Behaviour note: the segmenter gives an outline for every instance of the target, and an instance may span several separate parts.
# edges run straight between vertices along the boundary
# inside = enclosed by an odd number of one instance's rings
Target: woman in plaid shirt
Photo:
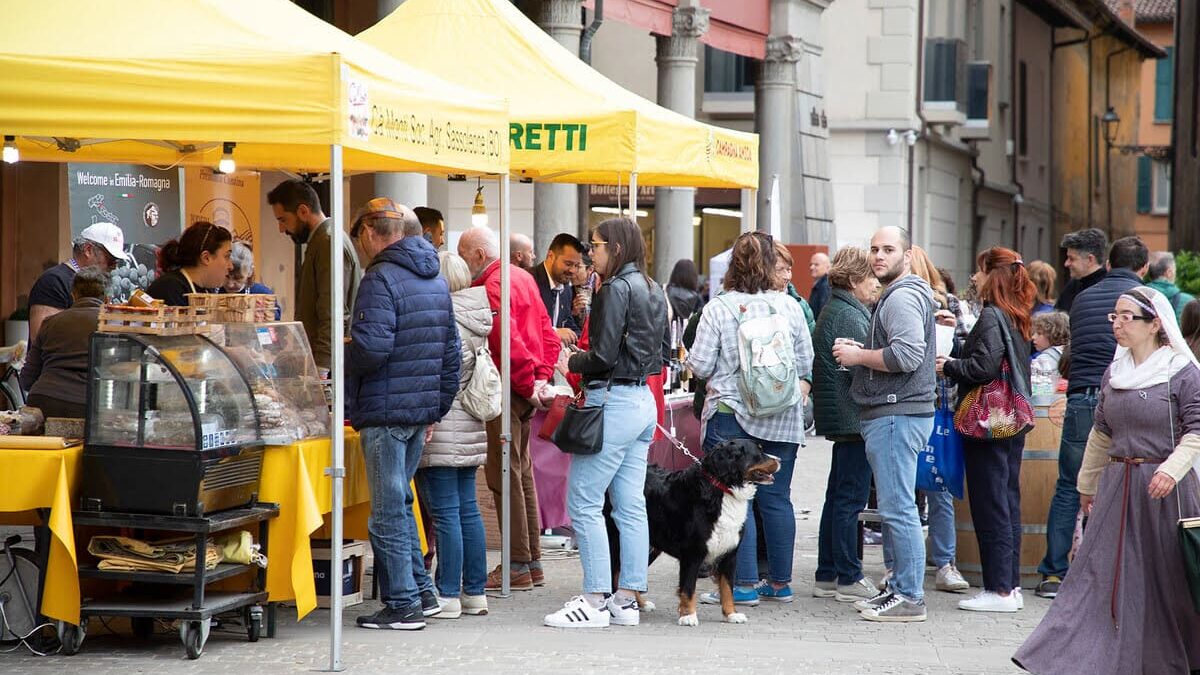
[[[705,450],[731,439],[750,439],[758,442],[766,452],[779,458],[782,465],[772,484],[759,487],[755,498],[766,541],[768,565],[767,581],[759,582],[755,509],[750,508],[739,549],[734,600],[739,605],[757,605],[761,599],[789,602],[794,598],[790,588],[795,532],[794,510],[790,498],[790,485],[798,448],[804,440],[804,402],[809,393],[813,353],[810,332],[800,305],[779,290],[791,276],[791,268],[776,251],[774,239],[762,232],[750,232],[739,237],[733,247],[721,301],[709,303],[704,310],[687,363],[697,377],[708,378],[708,393],[702,414]],[[739,390],[739,321],[730,308],[735,306],[745,320],[766,316],[772,309],[787,318],[790,325],[802,398],[796,405],[774,415],[752,416]],[[700,599],[713,605],[720,601],[713,592]]]

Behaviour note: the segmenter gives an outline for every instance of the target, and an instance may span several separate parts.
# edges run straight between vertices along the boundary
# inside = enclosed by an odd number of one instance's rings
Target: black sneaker
[[[356,622],[358,626],[369,629],[418,630],[423,629],[426,625],[422,611],[418,605],[415,604],[406,609],[394,609],[385,607],[374,614],[357,617]]]
[[[431,617],[441,613],[441,606],[435,593],[431,591],[423,591],[420,593],[421,607],[424,617]]]
[[[1048,576],[1039,583],[1036,589],[1035,594],[1040,597],[1052,599],[1056,597],[1060,589],[1062,581],[1058,576]]]

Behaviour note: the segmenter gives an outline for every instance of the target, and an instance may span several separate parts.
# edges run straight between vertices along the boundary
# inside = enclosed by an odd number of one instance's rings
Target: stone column
[[[544,256],[553,238],[563,232],[578,235],[580,230],[579,217],[579,189],[573,184],[534,183],[534,235],[535,255],[540,259]],[[573,54],[578,54],[582,27],[581,0],[542,0],[538,22],[540,27]]]
[[[662,106],[689,117],[694,117],[696,109],[696,73],[700,44],[699,39],[709,28],[710,10],[701,7],[698,0],[681,0],[672,17],[672,34],[668,36],[656,36],[657,88],[657,102]],[[694,257],[694,187],[657,188],[655,197],[654,277],[662,283],[666,282],[676,261]]]
[[[418,173],[396,173],[380,172],[375,174],[375,196],[387,197],[401,204],[411,207],[428,205],[428,179],[426,175]],[[386,16],[403,4],[404,0],[377,0],[378,14],[380,19]]]
[[[756,85],[755,115],[759,136],[759,153],[760,175],[758,197],[758,229],[769,232],[772,210],[768,202],[771,190],[772,176],[779,175],[780,213],[784,222],[780,230],[786,239],[791,241],[789,218],[791,211],[791,164],[792,148],[795,142],[793,109],[796,85],[795,78],[796,64],[803,53],[803,41],[795,35],[769,35],[766,42],[766,53]]]

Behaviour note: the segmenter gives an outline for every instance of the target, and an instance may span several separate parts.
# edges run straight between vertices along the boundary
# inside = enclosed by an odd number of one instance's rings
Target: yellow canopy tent
[[[273,0],[39,0],[35,2],[5,2],[0,9],[0,134],[15,136],[22,159],[49,161],[115,161],[165,165],[190,164],[216,165],[224,142],[235,142],[234,159],[244,166],[302,171],[328,170],[330,144],[343,145],[346,170],[497,174],[508,172],[507,111],[504,102],[448,83],[375,50],[287,1]]]
[[[397,10],[357,37],[405,61],[461,84],[509,99],[511,114],[508,139],[511,144],[513,173],[540,181],[592,184],[628,183],[633,173],[639,185],[742,188],[758,187],[758,136],[704,124],[659,106],[624,89],[581,61],[528,19],[509,0],[407,0]]]
[[[22,160],[216,165],[228,143],[235,143],[234,158],[243,167],[329,172],[334,239],[331,249],[332,282],[337,285],[342,277],[343,170],[497,174],[501,183],[501,228],[506,225],[508,182],[507,104],[447,83],[365,45],[285,0],[39,0],[0,3],[0,134],[14,138]],[[333,503],[331,569],[340,569],[343,434],[332,434],[331,471]],[[343,325],[333,322],[334,429],[341,428],[344,403]],[[341,585],[332,585],[330,671],[341,670]],[[507,378],[507,283],[502,290],[502,363]],[[73,623],[60,622],[60,636],[83,639]],[[331,316],[342,316],[343,294],[331,293]]]

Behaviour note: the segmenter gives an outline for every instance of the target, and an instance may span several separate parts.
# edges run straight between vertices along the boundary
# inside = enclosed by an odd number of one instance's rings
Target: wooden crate
[[[105,333],[130,333],[169,336],[209,333],[209,320],[207,310],[203,308],[166,306],[144,308],[119,305],[105,305],[99,313],[98,332]]]
[[[258,323],[275,321],[275,315],[277,304],[277,296],[273,294],[187,294],[190,307],[203,307],[209,311],[209,321],[217,323]]]
[[[343,545],[343,561],[351,561],[354,593],[343,595],[343,606],[351,606],[363,602],[363,588],[365,569],[366,542],[360,541],[346,541]],[[318,567],[322,567],[324,572],[330,577],[331,590],[333,583],[341,582],[340,575],[330,574],[330,563],[331,549],[326,546],[319,546],[315,540],[311,550],[314,566],[314,574],[318,574]],[[317,595],[317,607],[326,608],[330,606],[331,600],[329,595]]]

